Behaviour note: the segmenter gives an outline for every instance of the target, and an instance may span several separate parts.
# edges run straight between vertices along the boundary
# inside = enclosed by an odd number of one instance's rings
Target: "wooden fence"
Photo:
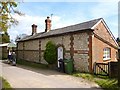
[[[118,62],[110,62],[108,63],[109,65],[109,76],[113,78],[117,78],[118,74]]]
[[[109,64],[107,63],[94,63],[94,74],[99,75],[109,75]]]
[[[107,63],[95,63],[94,66],[94,74],[97,75],[104,75],[109,76],[115,78],[118,76],[118,62],[111,62]]]

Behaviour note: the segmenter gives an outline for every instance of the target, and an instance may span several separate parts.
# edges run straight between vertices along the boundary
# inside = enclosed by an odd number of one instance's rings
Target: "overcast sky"
[[[39,2],[31,2],[27,2],[27,0],[18,5],[17,9],[26,14],[25,15],[25,16],[12,15],[19,21],[19,25],[15,27],[11,27],[8,31],[10,36],[10,38],[14,40],[17,35],[22,34],[26,34],[30,35],[31,33],[31,25],[34,24],[38,25],[37,32],[44,32],[45,30],[45,20],[47,16],[51,16],[51,14],[53,14],[52,19],[52,29],[58,28],[66,26],[80,23],[94,19],[101,18],[103,18],[112,32],[115,37],[118,37],[118,2],[113,0],[111,0],[111,2],[75,2]]]

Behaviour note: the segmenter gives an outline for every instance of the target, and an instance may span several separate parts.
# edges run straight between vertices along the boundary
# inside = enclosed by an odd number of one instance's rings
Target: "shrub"
[[[44,53],[44,58],[47,62],[48,64],[52,64],[56,63],[57,59],[57,51],[56,46],[52,41],[48,41],[46,45],[46,49]]]

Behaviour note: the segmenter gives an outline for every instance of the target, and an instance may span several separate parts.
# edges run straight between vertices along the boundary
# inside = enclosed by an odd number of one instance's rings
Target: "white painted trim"
[[[9,43],[3,43],[5,44],[0,44],[0,47],[2,47],[6,46],[7,47]]]
[[[91,29],[94,29],[102,20],[101,18]]]
[[[58,56],[57,54],[58,62],[58,68],[60,68],[59,61],[61,58],[63,61],[63,47],[61,46],[60,45],[57,49],[58,54],[57,52]]]
[[[112,58],[105,58],[102,60],[110,60]]]
[[[100,22],[104,22],[103,23],[107,29],[112,38],[117,46],[118,46],[118,43],[116,41],[114,36],[105,22],[104,19],[101,18],[91,29],[95,29],[95,28]]]

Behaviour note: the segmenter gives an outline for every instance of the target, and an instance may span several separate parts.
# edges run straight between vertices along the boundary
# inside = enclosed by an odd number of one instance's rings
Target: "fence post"
[[[118,49],[118,86],[120,86],[120,46]]]
[[[108,74],[110,78],[111,76],[111,64],[110,63],[112,62],[108,62]]]
[[[93,73],[96,74],[96,62],[94,62],[93,66],[94,64]]]

